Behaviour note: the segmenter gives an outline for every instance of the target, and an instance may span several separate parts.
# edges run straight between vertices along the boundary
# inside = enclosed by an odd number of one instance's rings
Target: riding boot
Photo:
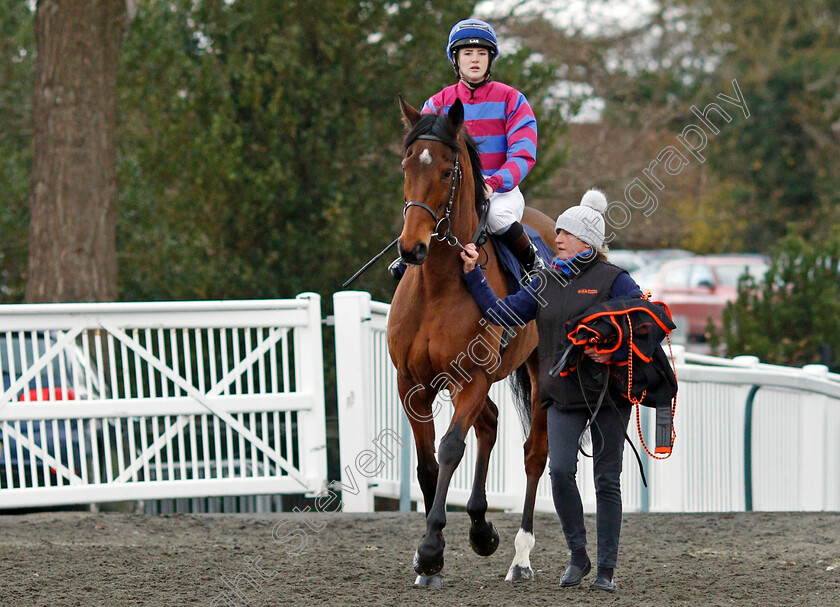
[[[401,257],[397,257],[388,267],[388,269],[392,276],[398,281],[400,281],[405,272],[407,268],[406,264],[403,262]]]
[[[520,222],[514,222],[503,234],[496,234],[501,241],[509,247],[527,274],[537,270],[544,269],[545,265],[543,261],[537,253],[536,247],[531,241],[527,233]]]

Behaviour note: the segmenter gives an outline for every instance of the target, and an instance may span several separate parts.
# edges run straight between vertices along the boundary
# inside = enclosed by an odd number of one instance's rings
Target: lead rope
[[[651,452],[646,445],[640,419],[640,406],[646,394],[646,390],[644,390],[640,398],[636,399],[632,397],[631,393],[633,373],[633,336],[632,323],[628,311],[627,316],[629,331],[629,346],[630,350],[628,358],[628,372],[627,397],[636,410],[636,422],[639,439],[644,450],[651,458],[659,460],[667,459],[671,456],[676,435],[673,422],[675,415],[677,399],[675,395],[671,410],[671,450],[666,456],[658,456]],[[666,335],[671,361],[673,371],[676,379],[676,372],[673,354],[669,335]]]

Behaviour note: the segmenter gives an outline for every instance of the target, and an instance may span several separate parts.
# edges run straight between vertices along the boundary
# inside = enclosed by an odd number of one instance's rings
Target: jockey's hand
[[[484,185],[484,196],[486,200],[489,200],[494,191],[490,185],[485,182]]]
[[[612,353],[597,353],[594,347],[589,346],[584,349],[584,354],[590,357],[594,361],[598,363],[607,363],[611,361],[612,357]]]
[[[468,243],[460,253],[461,257],[464,262],[463,269],[463,273],[469,273],[476,267],[479,255],[478,249],[474,243]]]

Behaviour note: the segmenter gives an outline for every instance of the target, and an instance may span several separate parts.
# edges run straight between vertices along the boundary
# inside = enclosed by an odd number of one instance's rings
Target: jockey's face
[[[488,70],[490,57],[489,51],[485,48],[477,47],[460,48],[457,52],[457,62],[461,78],[470,84],[479,84],[484,81]]]
[[[555,239],[559,258],[564,260],[569,259],[582,252],[592,250],[589,245],[565,230],[559,229]]]

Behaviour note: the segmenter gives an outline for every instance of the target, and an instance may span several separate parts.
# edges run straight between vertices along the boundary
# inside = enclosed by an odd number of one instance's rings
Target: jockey
[[[545,267],[521,223],[525,202],[518,186],[536,162],[537,142],[537,122],[529,103],[522,93],[507,84],[490,81],[492,62],[498,55],[498,43],[494,29],[486,22],[475,19],[467,19],[456,24],[450,32],[446,48],[447,57],[451,63],[459,80],[428,99],[421,110],[425,113],[446,113],[457,98],[464,104],[466,129],[478,143],[484,178],[484,195],[490,202],[487,223],[487,229],[509,247],[527,272]],[[388,268],[398,280],[405,271],[405,264],[398,258]]]

